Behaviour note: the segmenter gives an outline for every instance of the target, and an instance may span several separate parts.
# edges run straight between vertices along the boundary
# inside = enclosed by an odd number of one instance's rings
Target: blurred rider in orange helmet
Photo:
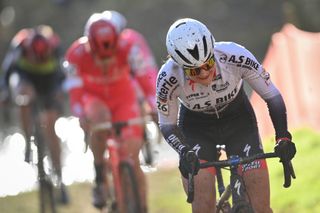
[[[156,112],[155,103],[155,89],[154,85],[156,81],[157,69],[156,63],[144,37],[135,30],[126,28],[126,20],[123,15],[115,11],[103,11],[105,12],[92,14],[85,25],[84,36],[76,40],[67,51],[66,56],[66,63],[69,71],[65,86],[70,92],[71,109],[74,115],[78,117],[81,125],[85,132],[89,132],[92,125],[106,121],[124,121],[141,116],[140,109],[135,87],[136,81],[141,88],[152,112]],[[143,207],[147,212],[146,191],[145,177],[140,167],[139,156],[139,152],[143,142],[143,128],[140,126],[130,126],[123,129],[121,135],[124,141],[127,151],[134,162],[134,168],[140,188],[140,193]],[[90,146],[94,156],[94,164],[96,176],[95,181],[95,186],[93,190],[93,203],[95,207],[100,208],[105,206],[104,177],[103,156],[105,149],[104,138],[97,135],[99,133],[90,136]]]

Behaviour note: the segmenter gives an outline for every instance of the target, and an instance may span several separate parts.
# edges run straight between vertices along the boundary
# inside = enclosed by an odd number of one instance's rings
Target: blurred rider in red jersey
[[[155,85],[158,66],[157,68],[155,61],[146,41],[142,35],[135,30],[126,28],[126,20],[123,15],[115,11],[103,11],[105,12],[92,14],[85,25],[84,36],[76,40],[66,52],[65,61],[68,72],[65,87],[70,93],[70,100],[72,113],[79,118],[81,126],[85,132],[90,132],[90,128],[95,124],[110,120],[114,121],[124,121],[141,116],[139,103],[135,87],[136,82],[144,93],[144,96],[150,107],[151,111],[156,112],[155,103]],[[121,136],[123,138],[125,146],[121,147],[127,151],[134,162],[134,169],[139,183],[142,205],[147,212],[146,195],[146,183],[144,174],[140,168],[139,155],[139,151],[143,143],[143,127],[137,126],[130,126],[123,129]],[[89,136],[89,144],[94,156],[94,164],[96,176],[93,192],[93,205],[98,208],[102,208],[106,205],[104,187],[104,177],[103,158],[105,147],[104,138],[98,133]]]

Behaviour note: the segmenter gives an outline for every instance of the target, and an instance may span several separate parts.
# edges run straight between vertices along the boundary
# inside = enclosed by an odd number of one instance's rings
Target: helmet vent
[[[211,43],[214,44],[214,39],[212,35],[210,36],[211,40]]]
[[[182,22],[175,27],[176,28],[177,28],[182,25],[185,24],[186,24],[186,22]]]
[[[175,52],[179,55],[181,59],[183,59],[186,63],[191,64],[191,63],[179,50],[175,49]]]
[[[210,53],[206,59],[205,58],[205,62],[206,62],[210,59],[212,54]]]
[[[204,35],[202,39],[203,40],[204,50],[204,56],[208,55],[207,54],[208,49],[207,45],[206,38]]]
[[[199,54],[198,45],[194,45],[196,46],[192,49],[187,49],[188,52],[197,60],[199,60]]]

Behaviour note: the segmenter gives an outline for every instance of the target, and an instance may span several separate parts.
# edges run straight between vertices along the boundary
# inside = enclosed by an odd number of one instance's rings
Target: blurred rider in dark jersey
[[[13,37],[8,51],[2,64],[2,72],[3,72],[1,84],[2,94],[7,94],[7,100],[11,98],[12,102],[19,107],[21,125],[26,141],[26,154],[25,161],[30,162],[30,143],[28,142],[32,133],[32,124],[33,121],[32,104],[38,104],[40,110],[37,116],[40,119],[42,130],[49,148],[53,167],[58,178],[58,183],[61,188],[61,203],[68,203],[68,197],[65,186],[62,180],[61,148],[60,141],[55,132],[54,125],[59,116],[62,112],[62,107],[63,95],[61,87],[64,75],[60,67],[61,54],[60,51],[60,38],[49,25],[40,25],[32,28],[26,28],[22,29]]]

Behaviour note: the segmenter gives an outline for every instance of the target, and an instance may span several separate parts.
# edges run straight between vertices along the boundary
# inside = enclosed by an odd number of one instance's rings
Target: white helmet
[[[84,35],[87,36],[88,36],[88,32],[89,28],[92,24],[93,23],[99,20],[105,20],[109,22],[113,25],[115,29],[117,34],[118,34],[126,27],[127,21],[125,17],[121,14],[119,12],[110,10],[107,10],[100,13],[95,13],[90,16],[86,23],[84,31]]]
[[[178,20],[172,24],[168,31],[166,39],[166,44],[168,53],[179,65],[187,67],[199,67],[209,60],[213,55],[213,49],[215,40],[213,36],[206,26],[202,23],[196,20],[189,18],[186,18]]]
[[[116,11],[108,10],[102,12],[102,16],[109,20],[115,26],[117,33],[119,33],[126,27],[127,21],[125,17],[120,13]]]

